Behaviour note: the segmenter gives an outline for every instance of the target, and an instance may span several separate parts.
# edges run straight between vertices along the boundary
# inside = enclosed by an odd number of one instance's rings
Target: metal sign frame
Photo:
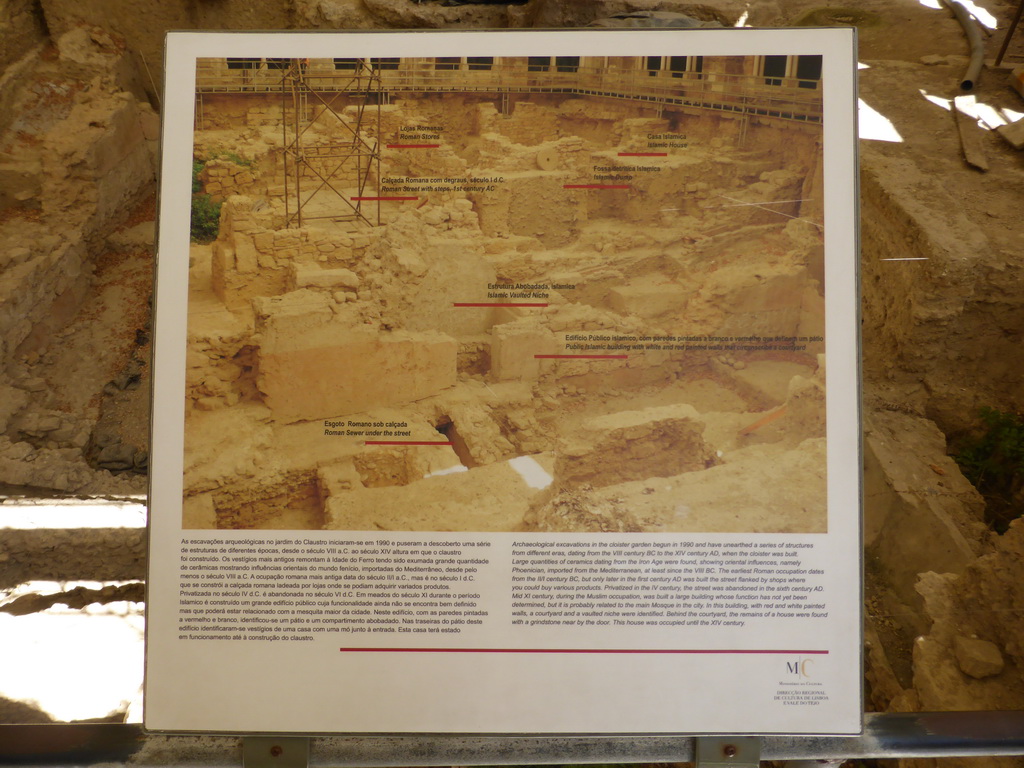
[[[261,765],[289,767],[275,760],[290,758],[294,747],[308,746],[306,765],[316,768],[351,766],[433,766],[687,762],[696,760],[696,744],[701,737],[664,735],[550,736],[538,737],[458,735],[374,736],[344,735],[292,738],[283,736],[173,735],[148,734],[138,724],[45,724],[37,725],[0,725],[0,766],[60,766],[111,763],[158,768],[242,766],[244,750],[263,753]],[[1024,755],[1024,711],[982,711],[974,712],[904,713],[866,713],[863,734],[852,737],[792,736],[760,736],[760,760],[837,760],[857,758],[936,758],[974,756]]]

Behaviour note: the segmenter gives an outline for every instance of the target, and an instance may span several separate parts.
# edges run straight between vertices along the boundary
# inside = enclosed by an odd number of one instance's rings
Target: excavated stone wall
[[[0,451],[5,483],[69,492],[124,489],[126,484],[100,472],[83,454],[103,451],[94,441],[101,416],[101,389],[105,381],[117,381],[120,370],[97,370],[118,355],[125,366],[133,344],[129,340],[96,354],[96,369],[83,378],[103,376],[91,392],[67,392],[83,382],[70,380],[61,360],[75,345],[60,349],[54,341],[88,333],[84,327],[74,325],[92,295],[107,288],[112,277],[97,257],[109,235],[153,192],[160,121],[147,102],[140,101],[122,44],[102,30],[77,27],[59,38],[46,55],[29,54],[30,68],[10,67],[23,76],[14,99],[14,119],[0,147],[0,175],[12,183],[5,188],[0,236],[3,243],[0,324],[0,389],[3,393],[2,422],[6,431]],[[131,468],[135,452],[146,449],[144,435],[126,455]],[[135,310],[120,317],[119,322],[135,321]],[[128,451],[108,442],[110,453]],[[133,268],[134,277],[145,270]],[[123,469],[123,455],[116,462]]]

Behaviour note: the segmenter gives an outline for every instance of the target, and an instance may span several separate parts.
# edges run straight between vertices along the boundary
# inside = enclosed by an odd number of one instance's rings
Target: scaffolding
[[[287,59],[274,62],[281,70],[282,126],[284,177],[285,227],[301,227],[309,220],[326,219],[336,222],[360,222],[374,227],[381,224],[380,196],[372,189],[380,180],[380,106],[386,96],[382,87],[379,70],[367,59],[357,59],[349,77],[324,88],[307,76],[308,61],[304,59]],[[354,115],[344,116],[336,106],[340,98],[350,107],[355,101]],[[374,125],[372,140],[367,138],[363,130]],[[328,129],[322,132],[313,129],[317,124]],[[328,196],[331,202],[323,205],[322,196]],[[342,206],[332,205],[339,200]],[[363,206],[375,202],[376,206]]]

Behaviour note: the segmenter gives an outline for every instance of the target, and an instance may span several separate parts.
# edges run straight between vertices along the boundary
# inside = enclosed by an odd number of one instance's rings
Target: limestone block
[[[801,303],[802,293],[807,280],[806,268],[797,266],[787,268],[783,267],[766,274],[751,275],[745,282],[738,285],[728,298],[729,308],[734,311],[749,312],[771,311],[790,308]]]
[[[48,384],[44,379],[37,377],[31,377],[26,379],[20,379],[16,385],[17,389],[22,390],[25,392],[41,392],[48,389]],[[18,405],[19,408],[24,404],[22,403]]]
[[[0,165],[0,210],[22,203],[32,198],[40,196],[41,190],[41,183],[42,163],[37,159],[5,159]]]
[[[1019,150],[1024,148],[1024,120],[1018,120],[1015,122],[1000,126],[996,128],[997,133],[1015,148]]]
[[[824,439],[809,439],[792,450],[777,444],[756,445],[739,451],[726,451],[724,462],[703,471],[689,471],[661,481],[653,474],[636,480],[595,487],[590,493],[579,487],[567,489],[569,498],[582,495],[586,500],[585,509],[604,513],[599,516],[610,523],[622,513],[628,513],[626,520],[644,521],[644,530],[754,533],[758,532],[801,533],[823,532],[827,529]],[[556,471],[556,481],[562,480]]]
[[[0,384],[0,433],[7,431],[8,425],[12,417],[28,403],[28,394],[22,389],[4,384]]]
[[[824,437],[826,433],[825,414],[825,400],[824,383],[818,375],[810,379],[797,375],[790,380],[786,405],[787,411],[783,425],[787,432],[801,439],[808,437]]]
[[[965,680],[948,646],[929,636],[918,636],[913,644],[913,688],[917,691],[923,707],[927,707],[927,712],[942,709],[953,710],[967,710],[978,707],[977,683],[972,684]]]
[[[235,255],[232,243],[224,238],[211,243],[211,284],[216,295],[223,301],[225,296],[226,279],[227,274],[235,271]]]
[[[324,294],[308,290],[296,290],[277,297],[259,297],[252,302],[256,315],[256,330],[262,339],[262,343],[265,348],[284,348],[295,338],[307,333],[311,328],[317,328],[331,320],[333,313],[330,306],[331,302]]]
[[[114,43],[106,33],[98,30],[92,32],[83,26],[60,35],[56,42],[59,57],[63,62],[81,65],[91,68],[105,68],[109,67],[114,56]]]
[[[916,602],[915,585],[919,574],[928,571],[960,574],[974,559],[985,529],[982,521],[984,503],[978,493],[962,475],[954,461],[946,455],[945,439],[934,423],[912,415],[889,411],[873,411],[865,415],[865,546],[878,562],[896,591],[909,603]]]
[[[57,235],[39,235],[27,259],[12,266],[8,265],[0,275],[0,349],[14,350],[35,331],[41,333],[45,329],[53,330],[65,312],[70,316],[90,286],[89,276],[76,280],[68,279],[80,275],[85,256],[84,243],[78,239],[63,241]],[[68,288],[60,297],[60,312],[54,312],[54,298],[62,284]]]
[[[217,527],[216,512],[214,505],[212,494],[205,493],[197,495],[185,497],[183,501],[182,520],[182,528],[187,529],[213,529]]]
[[[103,134],[89,149],[88,156],[97,178],[104,176],[124,159],[133,149],[142,143],[143,137],[136,100],[128,94],[119,94],[120,105],[99,123],[105,130]],[[94,121],[89,125],[94,125],[98,121]]]
[[[258,388],[276,420],[290,422],[353,414],[371,409],[416,401],[456,384],[457,341],[437,332],[416,333],[404,331],[384,333],[351,325],[342,319],[323,322],[322,309],[317,308],[315,317],[309,317],[303,333],[283,334],[279,322],[275,333],[266,335],[259,351]],[[288,325],[293,328],[301,327],[304,317],[292,316]],[[335,306],[328,295],[324,295],[325,307]]]
[[[30,249],[26,247],[15,247],[9,249],[6,254],[7,265],[12,266],[23,263],[31,257],[32,253]]]
[[[481,405],[470,403],[455,403],[448,410],[452,422],[446,433],[459,455],[464,457],[465,463],[470,466],[484,465],[515,455],[515,446],[504,437],[501,426],[496,419],[496,415],[491,409]]]
[[[439,237],[426,239],[418,249],[394,249],[384,258],[394,258],[401,270],[411,273],[412,277],[403,277],[402,283],[395,283],[390,290],[389,305],[396,309],[402,326],[410,330],[435,330],[458,337],[487,333],[492,324],[494,309],[487,307],[456,307],[455,303],[484,303],[489,302],[487,286],[497,280],[494,266],[486,260],[479,245],[463,239]]]
[[[143,135],[147,141],[158,141],[160,137],[161,124],[160,117],[148,103],[140,103],[138,113],[139,125]]]
[[[705,425],[693,407],[682,405],[623,412],[591,419],[585,423],[583,431],[566,439],[561,446],[555,466],[555,476],[559,482],[588,483],[599,487],[629,480],[641,480],[650,477],[667,477],[708,468],[716,463],[715,450],[702,438]]]
[[[554,335],[545,327],[532,324],[510,324],[495,326],[492,330],[491,348],[492,378],[497,381],[522,380],[533,380],[538,378],[542,369],[542,360],[535,357],[539,354],[556,354],[557,344]]]
[[[767,361],[759,361],[747,362],[741,369],[714,361],[711,368],[718,374],[731,379],[734,390],[750,403],[754,403],[763,408],[775,407],[786,402],[790,395],[790,387],[792,379],[797,376],[807,376],[813,372],[812,368],[797,362]]]
[[[52,432],[60,429],[61,425],[61,421],[60,417],[52,413],[48,414],[40,414],[36,427],[36,432],[41,433]]]
[[[689,405],[674,405],[618,413],[594,418],[585,422],[581,432],[565,440],[559,453],[555,468],[555,476],[559,483],[588,483],[596,487],[655,477],[670,477],[687,472],[703,470],[715,463],[715,450],[703,440],[704,423],[697,411]]]
[[[96,464],[102,468],[114,471],[120,471],[131,469],[134,464],[134,459],[135,449],[131,446],[116,442],[103,447],[96,458]]]
[[[230,234],[236,231],[250,231],[254,228],[251,211],[252,207],[252,199],[243,195],[230,195],[224,202],[221,212],[220,234]]]
[[[321,498],[325,500],[333,496],[338,496],[357,488],[365,487],[363,480],[353,461],[349,460],[330,464],[319,468],[317,474],[317,483]]]
[[[93,99],[76,104],[66,119],[55,124],[45,135],[49,151],[43,155],[42,204],[43,213],[61,217],[66,222],[77,220],[84,222],[86,237],[91,237],[103,232],[135,202],[135,196],[154,179],[154,168],[150,151],[139,126],[136,102],[130,94],[121,93],[114,95],[97,94]]]
[[[143,222],[125,230],[111,234],[107,241],[110,246],[118,250],[126,251],[137,249],[151,249],[155,241],[155,221]]]
[[[215,294],[231,311],[247,307],[254,298],[276,296],[286,292],[288,285],[288,272],[278,264],[273,254],[260,251],[256,246],[254,238],[238,230],[237,221],[229,234],[222,231],[221,238],[213,244],[211,267],[211,281]]]
[[[578,235],[580,223],[586,219],[585,196],[564,188],[565,184],[571,183],[572,174],[568,172],[535,170],[505,174],[505,182],[496,191],[469,195],[479,216],[481,230],[491,238],[511,235],[535,237],[546,247],[555,247],[572,243]]]
[[[624,144],[633,141],[641,142],[637,146],[646,146],[647,135],[661,133],[669,130],[670,124],[668,120],[657,118],[626,118],[621,123]]]
[[[234,238],[235,264],[236,270],[241,273],[253,273],[257,271],[259,267],[259,251],[257,250],[251,237],[243,234],[237,234]]]
[[[253,235],[253,242],[257,249],[262,252],[273,252],[274,248],[274,232],[268,231]]]
[[[627,284],[613,288],[609,294],[609,304],[615,310],[623,314],[633,314],[647,318],[653,318],[668,312],[680,313],[684,310],[688,293],[679,283],[667,280],[659,275],[646,275],[631,281]]]
[[[824,297],[820,294],[813,282],[809,282],[804,288],[801,300],[801,312],[797,335],[808,338],[817,336],[824,337],[825,329],[825,304]],[[824,342],[813,342],[808,344],[807,352],[817,354],[824,351]]]
[[[406,485],[357,489],[329,498],[326,503],[327,529],[354,530],[403,530],[500,532],[519,530],[530,507],[548,491],[545,482],[537,482],[531,472],[522,466],[525,462],[550,484],[552,458],[548,453],[534,456],[523,457],[469,470],[469,474],[462,473],[435,475]]]
[[[259,267],[263,270],[274,270],[278,268],[278,264],[273,254],[271,253],[257,250],[257,258]]]
[[[961,636],[956,636],[954,643],[954,651],[958,665],[963,672],[971,677],[979,679],[996,675],[1003,670],[1004,662],[998,647],[989,641]]]
[[[315,265],[295,263],[291,264],[292,272],[292,285],[294,289],[309,288],[338,289],[357,289],[360,283],[359,277],[352,271],[344,268],[332,269],[323,269]]]

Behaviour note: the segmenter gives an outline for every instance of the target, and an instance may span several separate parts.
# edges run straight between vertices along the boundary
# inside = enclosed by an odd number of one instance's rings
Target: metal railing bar
[[[599,735],[595,736],[425,735],[342,735],[311,738],[310,768],[340,768],[344,766],[426,766],[686,762],[694,760],[694,737],[677,735]],[[820,736],[762,736],[761,760],[994,756],[999,755],[1024,755],[1024,711],[983,711],[975,712],[903,713],[867,713],[863,735],[848,737]],[[0,766],[61,766],[118,763],[146,768],[241,766],[241,736],[148,734],[137,724],[44,724],[36,725],[0,725]]]
[[[388,92],[573,93],[667,104],[684,102],[720,111],[735,99],[744,104],[751,100],[766,108],[773,108],[784,113],[772,116],[784,119],[819,122],[822,108],[819,82],[780,77],[778,85],[765,86],[763,76],[706,73],[684,78],[649,78],[638,72],[606,72],[602,70],[581,68],[570,75],[550,74],[543,78],[511,66],[475,73],[419,69],[391,71],[381,77],[381,87]],[[197,92],[247,93],[262,92],[265,87],[246,70],[243,76],[227,74],[214,63],[202,61],[197,71]],[[349,76],[311,70],[306,74],[306,82],[312,90],[335,93],[360,91]],[[801,83],[813,85],[813,89],[802,87]]]

